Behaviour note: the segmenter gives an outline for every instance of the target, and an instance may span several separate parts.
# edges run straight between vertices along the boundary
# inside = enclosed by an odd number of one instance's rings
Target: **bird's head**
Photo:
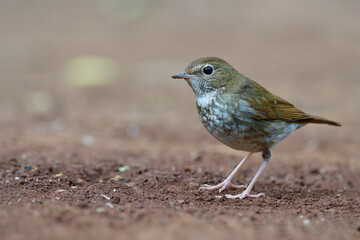
[[[185,70],[186,71],[173,75],[172,78],[177,79],[185,79],[189,84],[197,96],[213,91],[221,89],[225,90],[235,83],[237,80],[239,75],[238,71],[225,61],[219,58],[215,57],[203,57],[205,58],[200,58],[191,62]]]

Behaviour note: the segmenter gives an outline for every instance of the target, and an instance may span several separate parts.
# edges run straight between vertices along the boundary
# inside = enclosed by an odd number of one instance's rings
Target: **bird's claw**
[[[247,197],[257,198],[261,196],[265,196],[265,194],[264,193],[254,194],[249,194],[246,190],[242,193],[237,195],[234,195],[226,194],[225,197],[231,199],[240,198],[238,199],[243,199]]]
[[[244,185],[235,185],[231,183],[231,180],[226,180],[221,183],[217,185],[213,186],[211,185],[205,184],[198,189],[201,190],[214,190],[219,189],[219,193],[228,188],[238,189],[242,188],[246,188],[246,186]]]

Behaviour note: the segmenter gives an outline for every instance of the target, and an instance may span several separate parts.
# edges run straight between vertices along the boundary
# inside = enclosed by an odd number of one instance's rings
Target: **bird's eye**
[[[213,72],[213,68],[211,66],[207,66],[203,68],[203,73],[207,75],[211,75]]]

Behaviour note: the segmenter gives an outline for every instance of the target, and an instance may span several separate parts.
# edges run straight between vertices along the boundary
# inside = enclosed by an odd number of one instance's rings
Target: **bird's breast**
[[[266,148],[271,147],[275,144],[303,125],[296,123],[291,123],[283,121],[278,121],[258,120],[251,117],[248,103],[239,99],[234,100],[234,96],[217,94],[216,93],[209,93],[197,98],[197,109],[202,123],[209,133],[213,135],[218,140],[232,148],[239,150],[254,152],[262,151]]]
[[[240,101],[232,101],[225,96],[218,95],[214,93],[209,93],[197,98],[197,107],[201,122],[210,134],[223,143],[234,149],[249,151],[260,151],[264,148],[255,142],[253,138],[252,138],[250,129],[251,127],[251,119],[239,116],[236,120],[233,115],[238,115],[242,106]]]

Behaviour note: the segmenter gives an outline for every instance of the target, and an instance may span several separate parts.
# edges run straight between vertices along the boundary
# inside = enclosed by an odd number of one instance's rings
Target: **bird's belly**
[[[202,123],[209,133],[213,135],[217,139],[226,145],[234,149],[252,152],[257,152],[262,151],[266,148],[270,148],[283,139],[302,125],[295,123],[289,123],[281,121],[269,121],[257,120],[246,117],[238,117],[234,119],[233,115],[225,111],[212,111],[211,115],[209,111],[202,109],[198,109]]]
[[[252,136],[246,131],[244,126],[239,126],[235,123],[228,122],[224,122],[215,120],[216,121],[202,121],[203,125],[204,125],[208,132],[221,142],[230,147],[234,149],[252,152],[262,151],[265,148],[257,141],[256,136]]]

